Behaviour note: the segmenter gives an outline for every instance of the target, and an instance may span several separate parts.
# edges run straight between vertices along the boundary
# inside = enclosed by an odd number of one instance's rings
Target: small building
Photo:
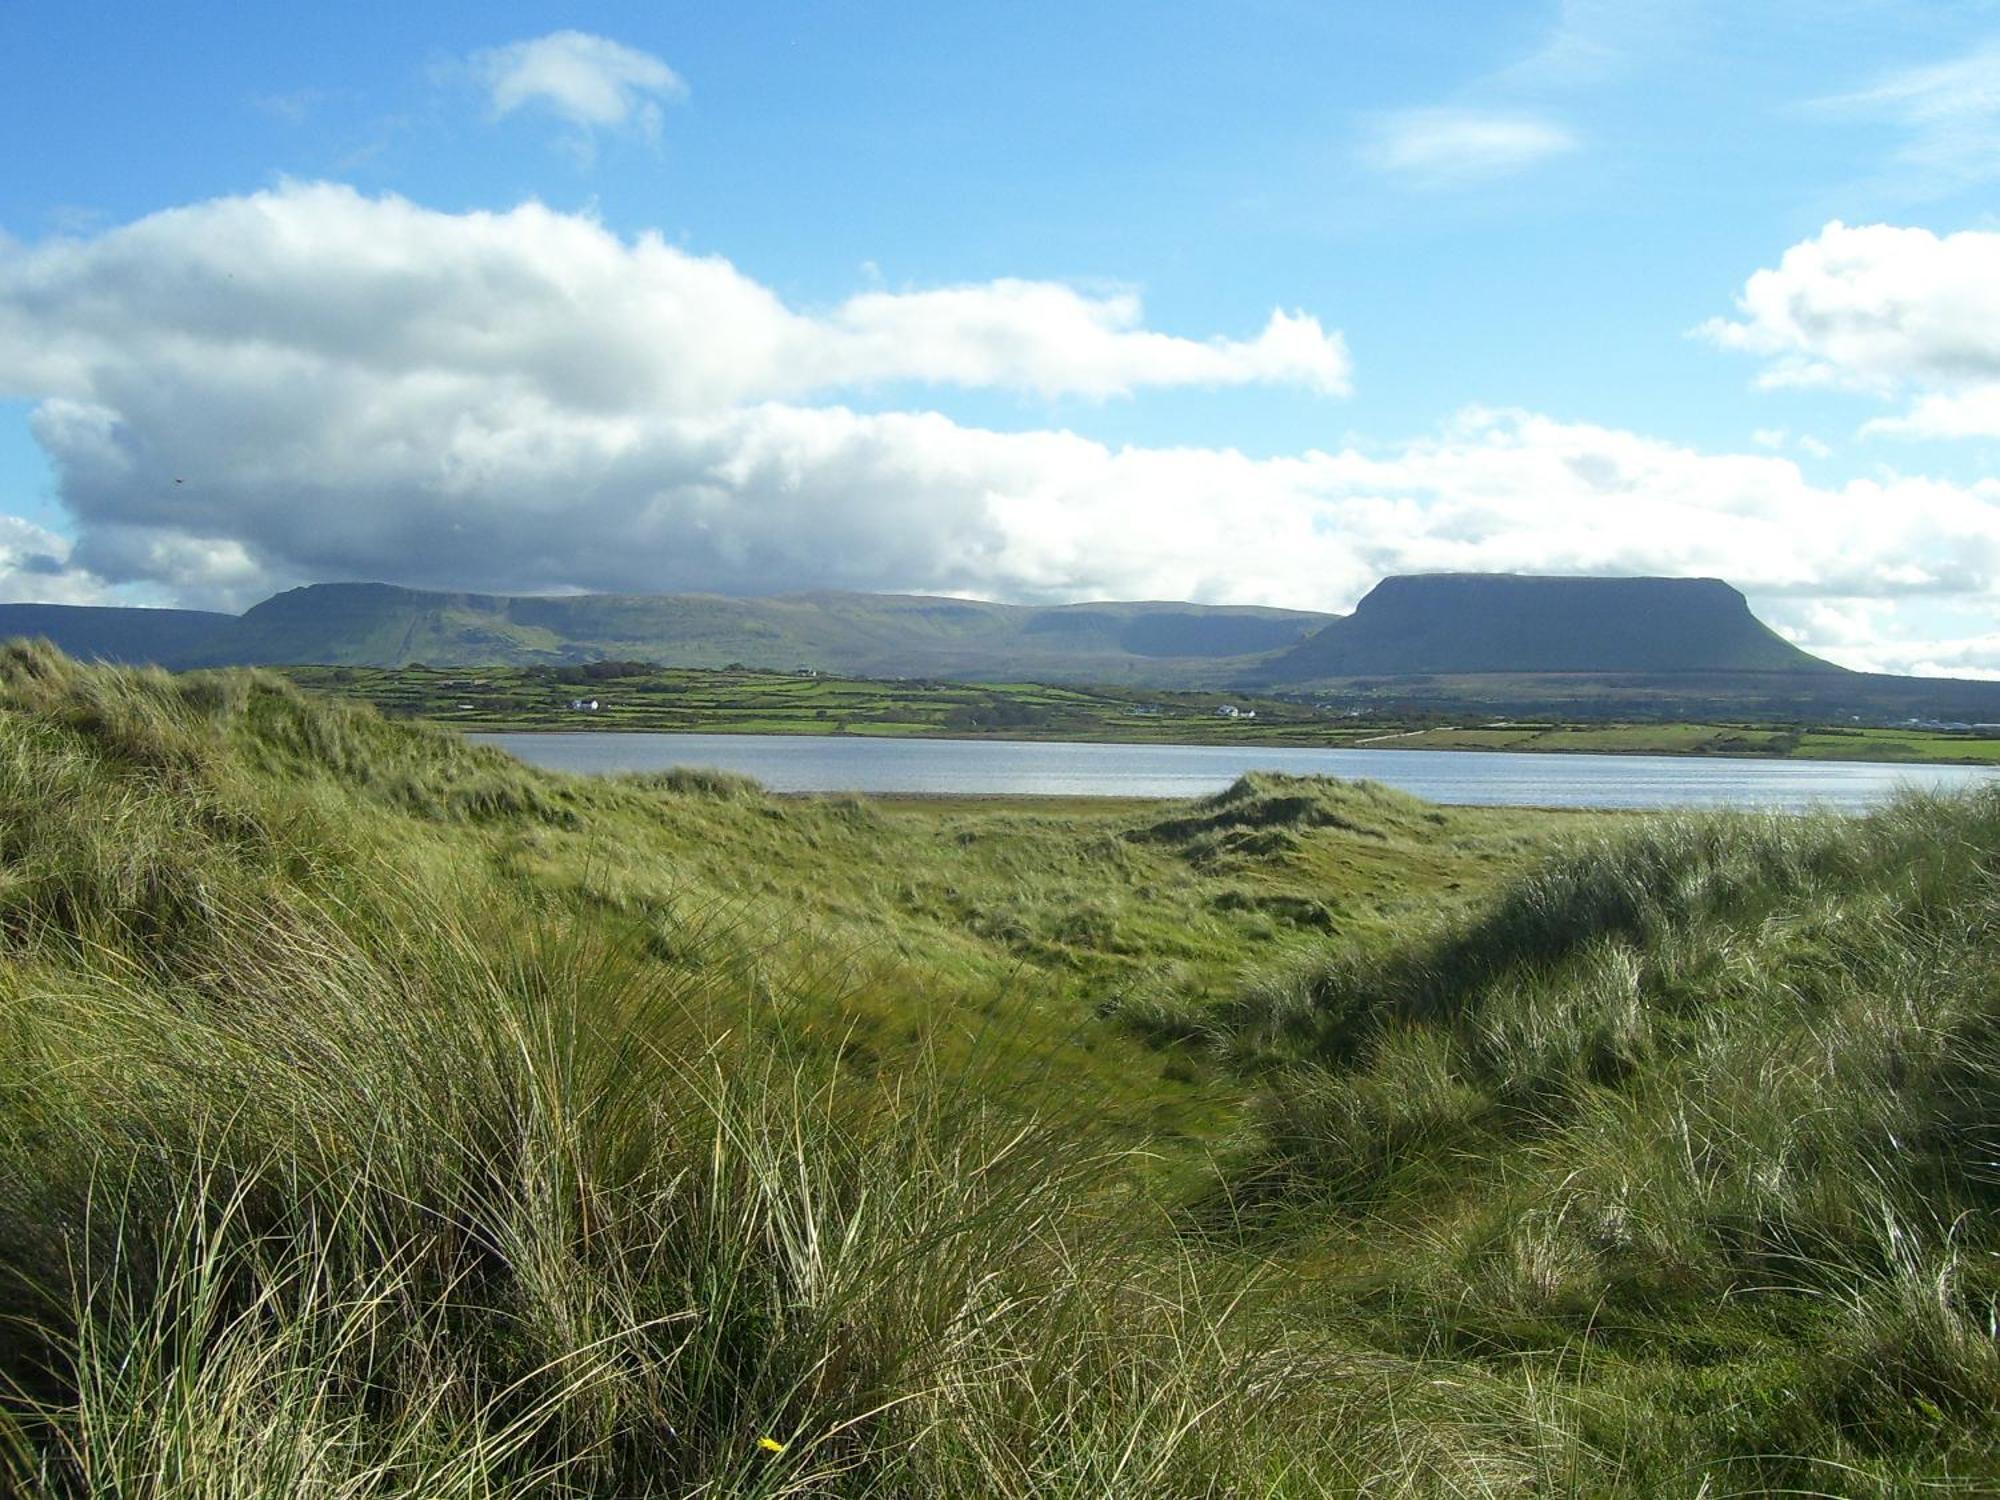
[[[1242,711],[1236,706],[1232,704],[1222,704],[1215,711],[1215,716],[1228,719],[1236,719],[1242,717]]]
[[[598,699],[592,698],[590,699],[574,699],[570,701],[569,707],[572,712],[596,713],[600,706]]]
[[[1156,717],[1161,715],[1163,711],[1161,706],[1156,703],[1142,703],[1134,706],[1132,711],[1136,716]]]

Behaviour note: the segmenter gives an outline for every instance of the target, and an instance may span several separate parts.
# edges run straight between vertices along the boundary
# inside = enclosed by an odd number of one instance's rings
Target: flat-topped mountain
[[[1447,573],[1387,577],[1362,599],[1354,611],[1277,656],[1256,675],[1275,683],[1408,674],[1748,672],[1843,672],[1840,668],[1798,649],[1754,617],[1742,593],[1718,579],[1551,577],[1498,574]]]

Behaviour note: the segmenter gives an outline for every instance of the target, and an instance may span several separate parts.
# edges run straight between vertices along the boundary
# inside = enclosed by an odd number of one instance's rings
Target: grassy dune
[[[0,1459],[23,1495],[1390,1495],[1971,1492],[1994,1483],[2000,1098],[1992,934],[2000,801],[1908,802],[1866,823],[1715,819],[1648,823],[1436,808],[1374,787],[1256,778],[1201,804],[1079,812],[778,799],[713,774],[575,782],[248,672],[182,677],[79,667],[39,648],[7,647],[0,676]]]

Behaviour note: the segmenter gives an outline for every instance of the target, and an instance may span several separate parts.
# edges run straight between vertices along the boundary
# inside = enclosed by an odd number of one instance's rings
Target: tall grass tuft
[[[1956,798],[1907,796],[1870,818],[1667,817],[1560,857],[1471,914],[1386,945],[1338,948],[1272,973],[1215,1017],[1217,1051],[1256,1067],[1265,1081],[1256,1134],[1225,1169],[1216,1200],[1235,1222],[1296,1226],[1318,1214],[1365,1215],[1406,1249],[1386,1278],[1393,1336],[1416,1347],[1473,1352],[1616,1349],[1630,1380],[1683,1383],[1686,1369],[1661,1353],[1687,1347],[1736,1381],[1739,1413],[1778,1403],[1752,1434],[1730,1426],[1704,1398],[1697,1440],[1725,1450],[1770,1445],[1755,1483],[1803,1483],[1828,1453],[1855,1467],[1846,1483],[1891,1488],[1920,1472],[1992,1472],[2000,1289],[2000,1049],[2000,790]]]

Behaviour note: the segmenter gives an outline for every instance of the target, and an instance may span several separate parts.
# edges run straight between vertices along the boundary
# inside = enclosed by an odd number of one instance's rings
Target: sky
[[[1449,570],[1723,577],[1791,639],[1862,669],[2000,678],[2000,0],[1332,4],[1307,0],[1023,0],[984,8],[844,0],[791,3],[256,7],[9,0],[0,31],[0,599],[238,609],[299,583],[361,579],[492,592],[894,590],[1033,602],[1150,597],[1346,611],[1384,574]]]

